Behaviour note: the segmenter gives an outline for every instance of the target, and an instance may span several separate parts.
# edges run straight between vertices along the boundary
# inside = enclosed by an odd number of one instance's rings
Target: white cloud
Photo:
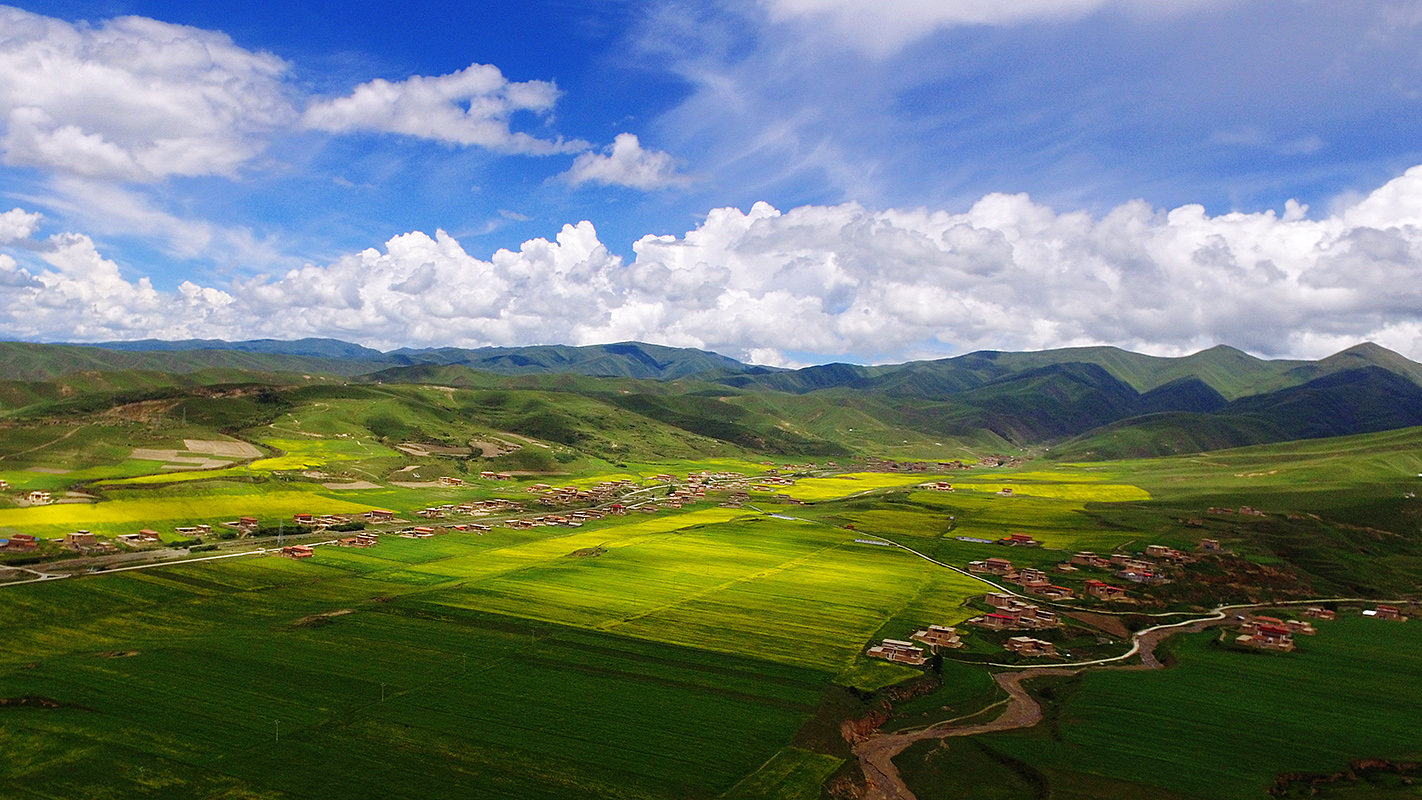
[[[286,64],[274,55],[243,50],[223,34],[139,17],[117,17],[94,27],[32,14],[16,8],[0,7],[0,115],[7,121],[3,144],[6,164],[42,167],[85,176],[150,181],[173,175],[231,175],[264,148],[267,134],[295,117],[282,86]]]
[[[0,244],[5,244],[29,238],[37,228],[42,217],[40,213],[27,212],[18,207],[7,212],[0,213]]]
[[[334,336],[383,347],[607,342],[631,339],[711,349],[762,363],[782,363],[806,353],[885,360],[935,352],[1109,344],[1160,354],[1182,354],[1223,342],[1265,355],[1316,357],[1369,338],[1418,359],[1422,354],[1422,169],[1418,166],[1326,219],[1311,220],[1292,202],[1282,217],[1274,212],[1210,215],[1193,204],[1166,211],[1133,200],[1101,216],[1053,210],[1022,195],[989,194],[963,213],[917,209],[870,210],[855,204],[804,207],[782,212],[762,202],[748,210],[713,209],[698,228],[681,236],[646,236],[636,243],[631,263],[607,252],[590,223],[565,226],[555,240],[535,239],[480,260],[445,233],[409,233],[325,266],[313,265],[220,288],[185,284],[179,292],[156,292],[145,279],[127,281],[86,236],[51,236],[39,270],[20,270],[7,255],[1,266],[0,318],[0,332],[49,339]]]
[[[599,184],[624,186],[646,190],[660,189],[688,184],[689,177],[677,172],[675,160],[667,152],[644,150],[635,134],[621,133],[615,137],[613,144],[602,153],[588,152],[578,156],[569,170],[560,176],[574,186],[590,182]]]
[[[338,132],[371,131],[401,134],[459,145],[475,145],[504,153],[541,154],[582,151],[588,146],[585,142],[541,139],[509,128],[514,113],[525,111],[544,116],[552,111],[559,93],[554,83],[542,81],[509,82],[496,66],[475,64],[461,71],[438,77],[414,76],[398,83],[379,79],[360,85],[348,96],[311,103],[301,119],[307,128]]]

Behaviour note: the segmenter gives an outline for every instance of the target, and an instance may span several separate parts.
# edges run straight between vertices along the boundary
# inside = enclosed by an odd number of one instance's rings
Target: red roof
[[[1257,632],[1267,634],[1288,635],[1291,633],[1288,628],[1281,626],[1269,624],[1262,624],[1257,627]]]
[[[985,616],[990,618],[994,618],[1012,621],[1016,620],[1015,616],[998,613],[990,613]]]

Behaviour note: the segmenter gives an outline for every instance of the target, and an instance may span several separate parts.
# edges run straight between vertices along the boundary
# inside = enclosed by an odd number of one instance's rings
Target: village
[[[531,513],[527,503],[505,498],[487,498],[429,506],[416,510],[412,516],[440,523],[415,525],[392,510],[372,509],[360,514],[295,513],[290,520],[264,521],[256,515],[243,515],[234,520],[187,524],[173,528],[188,550],[213,548],[206,540],[241,540],[276,537],[282,554],[300,559],[311,556],[313,544],[280,545],[283,538],[360,531],[355,535],[331,541],[338,546],[370,547],[376,544],[381,531],[365,530],[369,525],[406,538],[422,539],[449,532],[488,533],[495,524],[518,531],[547,526],[577,527],[613,516],[683,509],[707,501],[707,491],[717,494],[721,507],[739,508],[749,500],[753,481],[741,472],[705,471],[687,474],[683,480],[664,472],[642,482],[630,480],[602,481],[587,487],[532,484],[523,489],[534,505],[568,510],[557,513]],[[52,540],[18,532],[0,540],[0,553],[19,554],[37,553],[44,545],[57,546],[56,555],[102,556],[155,550],[166,546],[163,534],[151,527],[107,538],[83,529]],[[50,492],[31,492],[20,498],[23,503],[38,505],[54,502]],[[443,488],[462,488],[465,484],[461,478],[441,476],[436,483]],[[793,485],[793,479],[779,477],[780,468],[772,468],[768,486]],[[500,481],[513,479],[509,473],[485,472],[480,477]],[[500,517],[488,524],[460,519],[492,516]],[[786,464],[785,471],[814,468]]]

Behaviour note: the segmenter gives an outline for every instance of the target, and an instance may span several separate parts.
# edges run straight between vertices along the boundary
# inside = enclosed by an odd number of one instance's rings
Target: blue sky
[[[0,337],[51,341],[326,335],[383,347],[645,340],[712,349],[769,363],[897,360],[967,351],[1103,344],[1175,354],[1223,342],[1271,356],[1318,356],[1366,338],[1422,358],[1422,305],[1397,288],[1418,278],[1413,166],[1422,162],[1422,3],[1380,0],[1335,4],[1294,0],[1191,0],[1163,5],[1143,0],[910,0],[890,6],[864,0],[735,0],[695,3],[607,2],[199,4],[164,2],[35,2],[0,14],[1,209],[15,207],[0,225]]]

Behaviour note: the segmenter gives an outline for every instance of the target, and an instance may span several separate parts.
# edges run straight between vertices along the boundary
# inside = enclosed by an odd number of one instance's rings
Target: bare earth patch
[[[322,483],[323,487],[330,490],[360,490],[377,489],[381,488],[379,485],[368,481],[355,481],[351,482],[340,482]]]
[[[36,473],[58,475],[68,474],[71,470],[45,467],[29,467],[27,471]]]
[[[250,443],[238,441],[214,440],[185,440],[184,444],[190,452],[216,456],[241,459],[262,457],[263,453]]]
[[[442,486],[438,481],[428,482],[417,482],[391,481],[392,485],[398,486],[404,488],[410,488],[414,489],[425,488],[438,488]]]

